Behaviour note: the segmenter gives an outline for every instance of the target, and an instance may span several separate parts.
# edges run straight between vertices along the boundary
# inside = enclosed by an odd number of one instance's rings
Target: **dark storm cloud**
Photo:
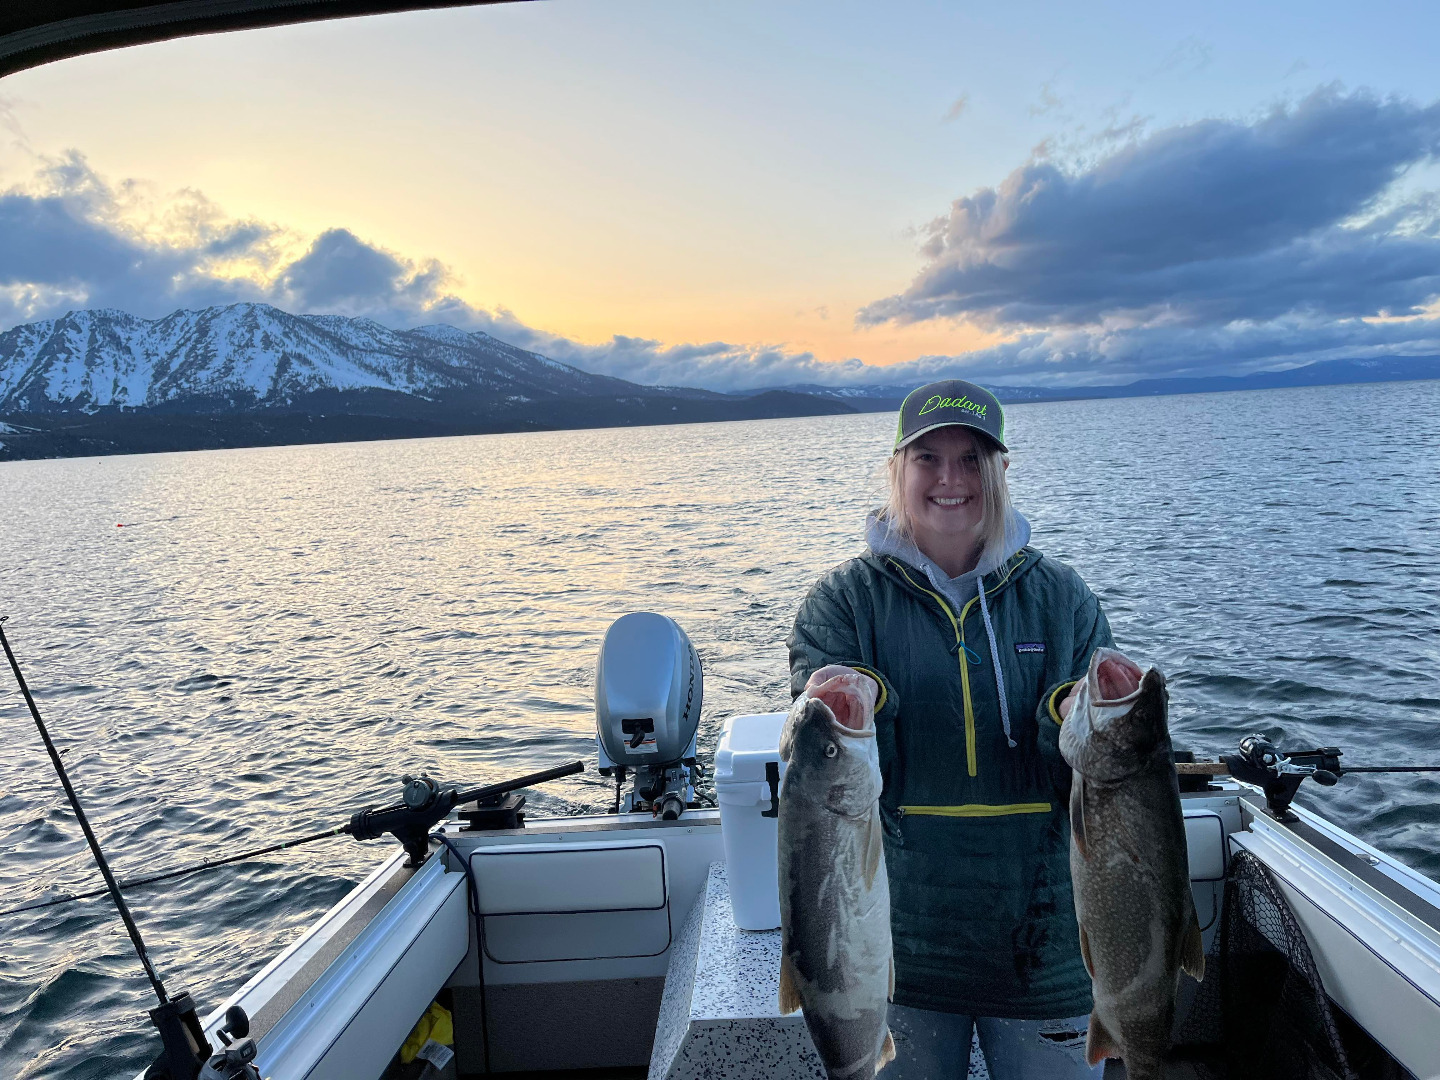
[[[940,317],[963,318],[1000,329],[1085,327],[1119,319],[1129,323],[1213,326],[1299,314],[1337,318],[1414,314],[1440,294],[1440,220],[1430,199],[1387,205],[1385,199],[1405,171],[1440,153],[1440,107],[1323,87],[1293,107],[1277,107],[1252,122],[1206,120],[1156,132],[1079,171],[1069,171],[1050,161],[1031,161],[999,184],[955,201],[948,215],[931,224],[922,252],[928,261],[907,290],[862,309],[861,323],[914,322]]]

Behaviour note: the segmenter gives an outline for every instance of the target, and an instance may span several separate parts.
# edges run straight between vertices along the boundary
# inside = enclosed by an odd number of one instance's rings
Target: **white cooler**
[[[733,918],[738,927],[745,930],[771,930],[780,927],[777,862],[778,854],[778,791],[784,768],[779,760],[778,745],[786,713],[733,716],[725,722],[714,760],[714,779],[721,815],[722,835]]]

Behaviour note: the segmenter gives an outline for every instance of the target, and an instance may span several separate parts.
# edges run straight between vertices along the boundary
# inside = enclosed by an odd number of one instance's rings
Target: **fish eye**
[[[824,751],[824,755],[828,758],[833,758],[837,756],[838,752],[838,747],[833,742],[827,744]]]

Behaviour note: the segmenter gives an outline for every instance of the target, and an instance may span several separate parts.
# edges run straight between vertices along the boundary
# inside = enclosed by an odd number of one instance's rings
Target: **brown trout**
[[[1058,738],[1062,755],[1074,771],[1070,805],[1072,840],[1070,858],[1082,956],[1092,978],[1094,1002],[1085,1050],[1091,1066],[1107,1057],[1122,1058],[1130,1080],[1158,1078],[1169,1046],[1180,970],[1203,979],[1204,955],[1189,879],[1186,839],[1167,719],[1168,693],[1163,675],[1155,668],[1145,671],[1116,650],[1098,649]]]
[[[894,1044],[887,1025],[888,999],[894,993],[889,898],[878,803],[881,781],[873,722],[861,727],[843,725],[821,697],[805,694],[796,700],[781,735],[780,753],[787,766],[779,801],[779,878],[782,939],[779,1008],[783,1015],[803,1006],[805,1022],[830,1080],[867,1080],[894,1057]],[[853,715],[837,700],[848,722]]]

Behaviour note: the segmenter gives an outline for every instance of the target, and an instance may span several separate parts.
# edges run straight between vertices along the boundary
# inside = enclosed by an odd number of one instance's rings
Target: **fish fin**
[[[788,955],[781,956],[778,1003],[779,1011],[783,1016],[794,1012],[803,1006],[799,990],[797,973]]]
[[[1079,928],[1079,933],[1080,947],[1083,961],[1088,973],[1093,980],[1094,977],[1094,967],[1090,952],[1088,936],[1082,923]]]
[[[1192,910],[1191,924],[1183,939],[1180,962],[1181,969],[1199,981],[1203,981],[1205,970],[1205,959],[1202,935],[1198,922],[1198,918]]]
[[[896,1050],[892,1033],[887,1028],[875,1069],[876,1074],[887,1064],[896,1058]]]
[[[1084,778],[1082,773],[1074,772],[1070,801],[1070,819],[1072,839],[1083,860],[1087,858],[1084,813]]]
[[[1106,1058],[1120,1058],[1121,1053],[1116,1041],[1105,1028],[1096,1013],[1092,1011],[1089,1019],[1086,1040],[1086,1064],[1093,1067]]]
[[[869,831],[866,838],[864,856],[864,880],[867,888],[871,887],[880,868],[883,856],[883,832],[878,810],[871,815]]]

